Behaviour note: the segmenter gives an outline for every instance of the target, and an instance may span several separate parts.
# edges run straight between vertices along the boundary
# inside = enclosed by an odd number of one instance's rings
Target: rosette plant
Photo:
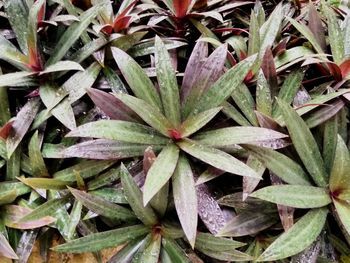
[[[102,120],[85,124],[68,133],[67,137],[89,137],[98,139],[81,143],[67,148],[64,152],[65,157],[82,157],[96,159],[123,158],[143,155],[145,148],[150,146],[160,152],[148,172],[143,190],[143,205],[155,204],[156,210],[163,214],[167,205],[168,182],[172,177],[174,199],[178,214],[186,236],[193,247],[195,242],[197,222],[197,203],[193,173],[190,164],[190,156],[225,172],[237,175],[260,178],[253,169],[220,148],[224,146],[246,143],[258,143],[263,141],[284,138],[284,134],[268,129],[256,127],[228,127],[198,132],[221,111],[221,105],[234,90],[243,80],[254,62],[255,56],[249,57],[230,69],[209,87],[210,79],[219,70],[213,66],[208,72],[207,63],[218,63],[222,68],[226,55],[226,45],[216,49],[203,65],[198,65],[199,78],[189,86],[185,85],[179,90],[175,71],[171,65],[170,57],[162,40],[156,36],[155,47],[156,51],[155,58],[158,86],[154,86],[152,82],[140,66],[127,53],[112,47],[112,52],[122,74],[135,96],[120,93],[111,95],[97,90],[90,89],[88,93],[91,97],[101,108],[113,113],[114,120]],[[185,77],[185,81],[191,81],[190,77],[194,69]],[[166,203],[157,208],[157,200]],[[119,106],[105,105],[101,104],[112,102]]]

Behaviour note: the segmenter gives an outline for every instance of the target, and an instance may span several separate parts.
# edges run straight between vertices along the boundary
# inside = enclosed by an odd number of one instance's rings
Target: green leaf
[[[107,160],[103,161],[97,160],[89,160],[87,161],[83,161],[77,164],[67,168],[59,171],[53,174],[54,178],[62,181],[75,182],[76,180],[76,175],[77,173],[84,179],[97,175],[97,174],[106,169],[112,165],[117,161],[113,160]]]
[[[162,240],[162,247],[164,248],[172,262],[181,263],[189,263],[191,262],[183,250],[176,242],[170,239],[164,238]]]
[[[177,164],[179,156],[179,149],[175,144],[170,144],[165,147],[157,157],[147,174],[145,183],[144,187],[143,198],[143,204],[146,205],[154,196],[166,183],[170,179],[173,174]]]
[[[255,103],[253,97],[248,88],[244,83],[239,84],[236,89],[231,95],[231,96],[233,100],[241,111],[242,111],[245,116],[249,121],[249,122],[255,126],[258,126],[258,124],[255,112],[254,113],[255,107]]]
[[[320,208],[316,209],[312,209],[296,223],[291,228],[276,239],[264,252],[258,259],[258,261],[272,261],[281,259],[289,257],[298,253],[302,251],[311,245],[316,239],[321,232],[324,226],[327,216],[328,210],[325,208]]]
[[[338,135],[338,130],[337,115],[335,115],[324,123],[323,140],[323,151],[322,153],[327,172],[329,174],[331,174],[331,170],[333,166],[337,145]]]
[[[38,98],[35,98],[28,101],[17,114],[16,118],[13,123],[12,126],[12,130],[11,130],[6,142],[7,146],[7,157],[10,158],[23,138],[27,132],[38,111],[40,106],[40,102]]]
[[[143,225],[136,225],[134,226],[126,227],[114,230],[107,231],[99,233],[93,234],[80,238],[71,241],[53,248],[54,251],[61,252],[78,253],[96,251],[107,248],[115,247],[124,243],[135,239],[146,234],[150,230]]]
[[[141,263],[145,262],[150,263],[157,263],[158,261],[159,256],[161,247],[161,242],[162,238],[161,235],[157,234],[155,235],[153,235],[149,245],[143,250],[140,256],[138,256],[138,255],[134,257],[133,263]]]
[[[14,259],[18,259],[18,257],[5,237],[1,232],[0,235],[0,255],[5,257],[7,258]]]
[[[203,111],[216,107],[220,106],[231,94],[235,92],[244,79],[248,73],[256,58],[256,55],[253,55],[244,60],[237,64],[229,70],[221,77],[215,82],[211,88],[206,91],[195,106],[191,114],[196,114]]]
[[[32,137],[29,144],[28,149],[28,153],[31,165],[33,175],[36,177],[48,177],[49,175],[43,158],[40,149],[40,144],[38,136],[38,131],[36,131]]]
[[[277,132],[273,130],[264,128],[256,127],[238,127],[231,127],[218,129],[200,133],[192,138],[197,142],[201,144],[210,146],[217,147],[235,144],[242,144],[258,142],[262,142],[266,140],[271,140],[284,138],[288,137],[287,135]]]
[[[268,116],[271,116],[272,110],[272,103],[271,92],[269,86],[262,70],[260,70],[258,75],[256,91],[256,105],[257,111],[258,111]]]
[[[150,205],[144,206],[142,200],[142,193],[141,191],[128,171],[126,167],[122,163],[120,172],[121,174],[121,180],[123,188],[124,193],[132,209],[137,217],[146,225],[152,226],[157,224],[158,220],[156,215]]]
[[[24,55],[20,52],[18,50],[14,45],[1,34],[0,37],[0,47],[2,51],[0,54],[0,59],[4,60],[9,63],[18,68],[25,71],[29,69],[28,65],[28,57]]]
[[[198,219],[198,215],[197,198],[195,184],[193,175],[191,167],[187,159],[184,155],[180,155],[172,180],[173,192],[175,205],[178,216],[183,230],[192,248],[194,248],[196,237]]]
[[[79,18],[79,22],[74,22],[63,34],[55,46],[55,48],[52,52],[53,55],[50,57],[45,66],[46,68],[49,66],[54,64],[58,62],[65,56],[67,52],[74,43],[78,40],[82,33],[84,33],[86,29],[98,13],[100,6],[96,6],[91,8],[82,14]]]
[[[317,144],[312,134],[307,126],[303,120],[296,111],[292,109],[289,105],[282,101],[278,100],[278,103],[280,107],[288,129],[291,138],[295,148],[297,151],[306,168],[314,180],[317,185],[323,187],[327,185],[327,175],[325,169],[324,163],[322,158]]]
[[[266,22],[261,26],[260,31],[260,57],[264,56],[265,50],[268,46],[272,46],[276,38],[280,28],[282,21],[284,17],[283,6],[282,4],[278,4],[271,14]]]
[[[32,188],[37,189],[42,189],[59,190],[66,189],[66,186],[70,184],[68,182],[55,179],[47,178],[30,178],[18,177],[17,179],[24,183]]]
[[[251,12],[249,26],[249,31],[248,50],[248,56],[252,55],[259,52],[260,48],[260,40],[259,27],[259,23],[256,15],[253,9]]]
[[[227,102],[225,102],[222,104],[223,108],[222,112],[228,117],[231,118],[237,123],[242,126],[251,126],[251,124],[236,108],[229,103]]]
[[[139,251],[140,248],[144,246],[146,241],[147,237],[145,238],[137,238],[133,240],[128,242],[126,246],[125,246],[120,250],[116,252],[116,254],[109,259],[110,262],[127,263],[132,262],[132,258],[133,259],[136,252]]]
[[[276,185],[265,187],[255,192],[250,195],[252,197],[258,198],[266,201],[278,204],[298,208],[313,208],[322,207],[328,205],[331,201],[329,194],[328,189],[310,186],[292,185]]]
[[[129,221],[135,218],[133,213],[128,209],[124,207],[110,202],[101,197],[95,196],[92,195],[83,191],[77,190],[73,188],[68,187],[74,197],[90,210],[102,216],[106,217],[110,219],[115,220]]]
[[[193,115],[186,119],[181,125],[179,131],[182,137],[187,137],[198,131],[200,129],[213,119],[220,111],[223,107],[218,107],[216,108],[210,109],[200,113],[196,115]]]
[[[234,249],[227,251],[218,251],[210,249],[202,250],[199,249],[201,252],[212,258],[218,259],[218,260],[234,262],[250,261],[254,258],[253,257],[247,254]]]
[[[311,31],[306,25],[299,23],[295,20],[293,18],[287,17],[286,18],[301,34],[311,43],[314,48],[319,54],[323,54],[324,53],[322,48],[319,44],[317,40]]]
[[[69,216],[69,220],[66,225],[66,228],[68,240],[71,240],[76,234],[76,228],[81,218],[82,209],[83,205],[79,200],[75,200]]]
[[[0,205],[9,204],[11,204],[18,196],[17,191],[15,190],[9,190],[11,191],[2,192],[0,195]]]
[[[349,235],[350,235],[350,206],[348,202],[340,200],[333,199],[333,202],[335,206],[336,210],[336,212],[343,226]]]
[[[102,197],[108,201],[119,204],[129,204],[125,197],[125,196],[122,189],[120,189],[104,187],[93,191],[90,191],[89,193],[96,196]]]
[[[304,74],[302,70],[297,70],[293,71],[286,77],[278,94],[278,98],[289,104],[292,102],[298,91],[302,83],[303,78]],[[273,109],[273,116],[276,117],[280,115],[281,111],[277,103],[275,103]]]
[[[169,137],[169,132],[173,127],[166,117],[163,115],[159,109],[149,104],[145,101],[129,95],[125,94],[114,94],[120,100],[127,106],[140,116],[144,121],[164,135]]]
[[[214,235],[207,233],[198,232],[197,235],[195,246],[195,248],[202,251],[205,250],[214,250],[220,252],[225,251],[229,251],[246,245],[247,244],[237,241],[228,238],[216,237]]]
[[[106,139],[143,144],[165,144],[169,142],[169,139],[159,135],[157,131],[147,126],[135,123],[117,120],[101,120],[99,121],[91,122],[80,126],[66,135],[68,137],[90,137]]]
[[[56,211],[60,208],[66,205],[69,200],[66,198],[62,198],[60,199],[54,199],[50,200],[39,206],[31,212],[23,217],[21,218],[19,222],[28,222],[36,220],[49,216],[55,215]]]
[[[334,62],[338,65],[339,65],[343,62],[345,53],[344,46],[344,35],[342,30],[340,27],[339,22],[335,13],[332,8],[330,8],[326,5],[324,4],[322,5],[323,9],[323,13],[326,17],[327,19],[328,31],[328,38],[330,45],[333,57]]]
[[[136,61],[123,51],[119,49],[112,47],[112,53],[115,60],[124,77],[135,95],[149,104],[149,105],[159,109],[162,112],[162,104],[159,95],[152,82],[141,67],[137,63]]]
[[[341,137],[342,136],[338,135],[333,165],[331,170],[330,177],[329,185],[331,193],[332,192],[340,192],[344,190],[349,190],[350,188],[348,183],[350,179],[350,157],[348,148],[344,141]]]
[[[202,161],[209,164],[214,167],[227,172],[243,176],[247,176],[251,177],[260,178],[255,171],[245,164],[232,156],[220,150],[213,148],[208,147],[197,143],[197,142],[189,140],[183,140],[176,144],[184,151]]]
[[[27,46],[28,24],[28,12],[29,12],[27,4],[22,0],[6,0],[5,3],[5,11],[8,17],[11,27],[14,31],[15,32],[17,41],[23,53],[27,54],[28,52]]]
[[[82,72],[78,72],[76,73],[67,80],[61,87],[64,90],[68,93],[69,97],[69,101],[71,104],[79,99],[86,94],[87,88],[87,87],[91,87],[97,78],[101,70],[101,66],[97,62],[93,62],[86,70]]]
[[[184,73],[191,76],[193,83],[191,83],[191,86],[186,87],[182,87],[183,97],[183,107],[182,112],[183,118],[187,118],[193,109],[193,108],[203,93],[207,91],[211,86],[222,74],[225,61],[227,54],[227,45],[222,45],[218,48],[212,53],[209,57],[203,61],[199,61],[203,64],[197,70],[197,72],[190,72],[190,68]],[[186,82],[182,84],[190,84]],[[195,68],[191,70],[196,70]],[[190,67],[191,65],[186,66]]]
[[[286,50],[284,53],[275,58],[275,66],[277,70],[277,73],[283,70],[284,70],[290,66],[305,60],[305,58],[310,57],[315,53],[309,48],[302,46],[298,46]]]
[[[46,67],[43,71],[41,71],[39,75],[63,71],[69,71],[73,70],[84,71],[84,68],[79,64],[77,62],[71,61],[65,60],[67,61],[59,61]]]
[[[271,149],[250,145],[243,145],[243,147],[247,149],[257,158],[272,172],[283,180],[289,184],[304,185],[311,185],[310,180],[308,176],[302,167],[296,162],[283,154]]]
[[[243,212],[234,217],[229,221],[225,224],[223,228],[221,228],[217,236],[221,236],[238,237],[242,236],[251,235],[261,232],[263,230],[268,228],[276,223],[277,219],[275,215],[256,211],[252,212],[253,211],[246,211],[248,212]]]
[[[8,73],[0,76],[0,87],[22,86],[35,86],[38,84],[37,83],[32,77],[37,73],[29,72],[23,72]]]
[[[161,98],[165,116],[173,126],[179,125],[181,120],[180,107],[180,103],[179,90],[176,77],[175,71],[172,65],[170,57],[168,52],[162,40],[156,35],[155,42],[155,50],[156,48],[155,57],[155,61],[157,76]]]

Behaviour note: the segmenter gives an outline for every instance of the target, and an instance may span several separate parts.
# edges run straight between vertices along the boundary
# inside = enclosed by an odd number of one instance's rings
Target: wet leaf
[[[235,92],[237,88],[242,82],[253,64],[255,60],[256,56],[251,56],[244,60],[233,67],[229,70],[215,82],[211,88],[206,91],[194,107],[192,114],[194,114],[216,107],[221,105],[231,94]]]
[[[306,168],[318,186],[323,186],[327,185],[326,178],[328,177],[326,173],[324,163],[322,158],[317,144],[312,134],[307,126],[300,116],[288,105],[281,101],[277,101],[281,109],[283,117],[285,118],[286,124],[291,138],[298,153]]]
[[[250,196],[274,203],[288,206],[298,208],[313,208],[322,207],[328,205],[331,201],[329,194],[327,189],[316,187],[311,186],[291,185],[275,185],[266,187],[254,192]]]
[[[100,6],[96,6],[91,8],[82,14],[79,18],[79,22],[74,22],[64,33],[58,41],[52,53],[53,54],[46,63],[46,67],[53,65],[61,60],[65,56],[67,52],[71,47],[79,38],[89,25],[98,13]]]
[[[155,107],[142,100],[132,96],[125,94],[116,94],[115,96],[127,106],[133,110],[136,113],[147,123],[162,134],[169,137],[169,131],[174,127],[165,116]]]
[[[97,214],[115,220],[120,220],[125,221],[132,220],[135,218],[133,213],[128,209],[118,205],[110,202],[101,197],[95,196],[92,195],[83,191],[77,190],[73,188],[68,188],[74,196],[79,201],[90,210]]]
[[[143,125],[125,121],[115,120],[101,120],[82,125],[72,131],[65,136],[70,137],[91,137],[103,139],[116,140],[124,142],[127,142],[143,144],[164,144],[168,143],[169,139],[162,136],[157,131],[150,127]]]
[[[5,257],[7,258],[14,259],[18,259],[18,257],[5,237],[1,232],[0,235],[0,254]]]
[[[220,230],[217,236],[225,236],[236,237],[255,234],[263,230],[268,228],[274,224],[278,221],[276,216],[272,214],[268,214],[260,212],[255,212],[249,211],[247,212],[243,212],[236,216],[231,220],[227,222],[225,226]]]
[[[211,165],[218,169],[235,174],[243,176],[247,176],[256,178],[260,178],[255,171],[245,164],[232,156],[220,150],[202,145],[190,140],[183,140],[176,144],[184,151],[202,161]]]
[[[162,106],[160,98],[152,82],[148,77],[141,67],[128,55],[123,51],[116,48],[112,48],[112,53],[116,62],[117,62],[118,66],[127,82],[135,95],[146,102],[151,106],[158,108],[160,110],[162,110]]]
[[[155,62],[159,87],[160,94],[165,115],[172,125],[175,126],[179,125],[181,118],[180,105],[179,90],[176,77],[174,68],[172,66],[170,57],[168,52],[162,40],[156,35],[155,42],[155,46],[156,50],[155,55]]]
[[[322,230],[327,216],[328,210],[325,208],[319,208],[317,209],[312,209],[296,223],[295,222],[294,226],[280,236],[270,245],[258,259],[258,261],[269,261],[281,259],[294,255],[302,251],[313,243],[316,239]]]
[[[98,251],[105,248],[115,247],[119,245],[123,244],[128,241],[131,241],[139,237],[145,235],[149,231],[148,228],[142,225],[136,225],[134,226],[126,227],[108,231],[93,234],[67,242],[67,243],[54,247],[53,250],[59,252],[81,253],[83,252]]]
[[[17,115],[12,125],[12,129],[6,143],[7,145],[7,156],[9,159],[19,144],[22,140],[28,130],[38,111],[40,106],[40,101],[37,99],[31,99],[26,103]]]
[[[272,140],[284,138],[288,136],[281,133],[269,129],[257,127],[229,127],[200,133],[192,138],[196,141],[201,144],[216,147],[234,144],[242,144],[258,142],[262,142],[265,140]]]
[[[165,147],[157,157],[147,174],[145,183],[144,187],[143,198],[143,204],[146,205],[152,198],[166,183],[171,177],[174,172],[179,156],[179,149],[175,144],[170,144]]]
[[[297,163],[288,157],[278,152],[271,149],[259,147],[251,145],[244,145],[243,147],[247,149],[257,158],[270,170],[284,181],[290,184],[305,185],[309,185],[311,184],[309,180],[308,176],[302,167]]]
[[[187,239],[192,247],[193,248],[195,244],[197,228],[198,218],[197,198],[195,185],[192,170],[190,165],[188,161],[184,155],[180,155],[172,180],[173,192],[175,205],[178,216],[183,230],[185,234]]]
[[[329,183],[330,191],[334,193],[338,192],[338,194],[342,192],[343,190],[347,190],[349,189],[348,184],[349,179],[350,181],[350,158],[349,151],[344,141],[341,137],[342,136],[338,135],[337,140],[333,165],[331,170]]]
[[[121,168],[121,180],[124,192],[129,204],[136,215],[145,225],[153,226],[159,221],[156,215],[150,205],[144,206],[142,199],[142,193],[141,191],[128,171],[126,167],[122,163]]]

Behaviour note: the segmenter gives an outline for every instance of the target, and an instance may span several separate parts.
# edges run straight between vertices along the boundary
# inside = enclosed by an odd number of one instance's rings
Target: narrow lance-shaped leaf
[[[43,204],[39,206],[30,213],[24,216],[24,217],[20,219],[20,222],[27,222],[40,219],[44,217],[54,215],[56,211],[57,210],[61,207],[67,204],[68,200],[67,198],[64,198],[60,199],[54,199],[50,200]]]
[[[270,170],[284,181],[290,184],[305,185],[311,185],[310,181],[307,174],[300,165],[288,157],[274,150],[251,145],[243,145],[243,147],[247,149],[257,158]]]
[[[258,178],[260,178],[255,171],[245,164],[232,156],[220,150],[202,145],[190,140],[183,140],[176,144],[184,151],[200,160],[209,164],[214,167],[224,171],[243,176],[248,176]]]
[[[1,34],[0,37],[0,47],[2,51],[0,54],[0,59],[4,60],[16,67],[22,70],[28,70],[28,57],[23,54],[8,40]]]
[[[31,124],[35,117],[40,105],[40,101],[36,98],[28,101],[23,107],[17,115],[17,116],[14,122],[13,121],[12,129],[8,138],[7,139],[7,153],[9,159],[19,144],[22,140],[29,128]]]
[[[281,133],[273,130],[264,128],[256,127],[238,127],[233,127],[223,128],[205,132],[200,133],[192,138],[202,145],[208,145],[216,147],[229,145],[234,144],[242,144],[258,142],[262,142],[265,140],[271,140],[285,138],[288,136]]]
[[[63,61],[59,61],[48,66],[42,71],[38,74],[41,75],[51,73],[53,73],[63,71],[74,71],[72,70],[84,71],[84,69],[81,65],[76,62],[72,61],[65,60]]]
[[[126,242],[131,241],[137,238],[146,234],[149,230],[148,228],[142,225],[136,225],[134,226],[126,227],[94,234],[88,235],[84,237],[76,239],[61,245],[54,247],[53,250],[59,252],[81,253],[83,252],[98,251],[102,249],[113,247],[117,246]]]
[[[169,137],[169,131],[174,127],[162,113],[159,109],[149,104],[145,101],[129,95],[125,94],[115,94],[115,96],[127,106],[140,116],[144,121],[164,135]]]
[[[328,177],[326,173],[324,163],[322,158],[317,144],[312,134],[301,117],[289,105],[284,102],[277,100],[280,107],[288,129],[291,138],[298,153],[306,168],[318,186],[326,186],[327,182],[326,178]]]
[[[349,151],[344,141],[341,137],[342,136],[338,135],[333,165],[331,170],[329,186],[331,191],[335,193],[338,192],[338,195],[342,190],[346,190],[350,189],[348,185],[348,183],[350,179],[350,158]]]
[[[72,131],[65,136],[70,137],[89,137],[105,139],[136,143],[143,144],[165,144],[170,140],[160,135],[159,135],[157,131],[150,127],[144,125],[138,124],[131,122],[112,120],[102,120],[98,121],[85,124]]]
[[[256,191],[252,194],[250,196],[274,203],[288,206],[298,208],[313,208],[322,207],[328,205],[331,201],[329,194],[327,189],[323,188],[315,187],[311,186],[291,185],[276,185],[272,186],[269,186]]]
[[[162,112],[162,104],[159,95],[152,82],[141,67],[137,63],[136,61],[131,58],[128,54],[121,50],[113,47],[112,49],[112,53],[116,62],[124,77],[128,83],[134,94],[139,98],[145,101],[150,105],[157,108]]]
[[[172,66],[170,57],[168,52],[162,40],[156,35],[155,42],[155,46],[156,50],[155,55],[155,62],[160,93],[165,116],[171,122],[173,126],[178,126],[181,120],[180,111],[180,103],[179,90],[176,77],[175,71]]]
[[[192,262],[190,260],[181,247],[173,240],[165,238],[163,238],[162,241],[162,247],[164,248],[168,255],[171,261],[171,262],[184,263],[188,263]]]
[[[43,7],[44,8],[45,8],[46,0],[39,0],[34,3],[31,7],[29,11],[28,22],[28,31],[27,40],[29,60],[30,66],[31,66],[33,70],[41,70],[42,65],[41,64],[41,54],[39,53],[38,46],[37,32],[38,30],[38,16]]]
[[[19,0],[7,0],[5,3],[5,10],[12,28],[16,34],[16,38],[21,49],[23,53],[27,54],[27,46],[28,24],[28,8],[25,1]]]
[[[298,22],[292,18],[288,17],[285,18],[302,34],[311,44],[312,44],[314,48],[319,54],[323,54],[324,53],[322,49],[317,40],[313,34],[307,26]]]
[[[258,261],[272,261],[282,259],[296,254],[302,251],[312,244],[316,239],[321,232],[324,226],[327,216],[328,212],[327,208],[319,208],[317,209],[313,209],[304,216],[291,228],[276,239],[264,252],[258,259]]]
[[[248,56],[252,55],[259,52],[260,46],[260,40],[259,27],[259,23],[256,15],[253,9],[251,12],[250,18],[249,29],[248,52]]]
[[[244,60],[236,65],[228,71],[214,83],[212,87],[205,92],[196,105],[192,113],[196,113],[204,111],[208,109],[216,107],[221,105],[235,90],[242,82],[249,71],[255,60],[256,56],[254,55]]]
[[[189,93],[183,99],[183,107],[182,112],[183,118],[186,118],[191,112],[198,100],[201,96],[212,84],[216,82],[223,72],[223,68],[227,54],[227,45],[221,45],[219,48],[215,49],[213,53],[207,58],[197,73],[196,71],[197,76],[193,76],[194,79],[192,85],[189,89]]]
[[[101,139],[91,140],[84,142],[76,144],[65,149],[62,152],[64,157],[77,157],[90,159],[107,160],[116,160],[133,157],[142,156],[144,151],[149,146],[146,144],[141,144],[122,142],[118,141]],[[153,145],[154,149],[158,152],[162,147],[162,145]]]
[[[316,9],[315,5],[312,3],[309,4],[308,17],[308,26],[313,34],[314,36],[317,40],[320,46],[323,50],[326,50],[326,40],[324,30],[320,16]]]
[[[48,171],[47,171],[45,163],[40,150],[40,144],[38,136],[38,132],[36,131],[32,137],[29,144],[28,151],[29,156],[31,165],[32,166],[33,174],[36,177],[48,177]]]
[[[196,132],[201,128],[207,124],[209,122],[219,113],[222,108],[220,107],[215,107],[217,108],[210,109],[206,111],[200,113],[196,115],[193,115],[186,119],[181,125],[179,131],[181,135],[182,138],[187,137]]]
[[[328,30],[329,40],[334,61],[337,65],[340,65],[344,58],[344,37],[342,29],[340,27],[339,22],[333,10],[326,5],[325,4],[321,7],[323,7],[323,12],[327,19]]]
[[[156,263],[158,262],[159,254],[160,256],[161,244],[162,237],[160,234],[156,234],[154,235],[153,235],[150,243],[142,252],[140,256],[136,255],[134,258],[133,262],[136,263],[141,263],[145,262],[150,263]]]
[[[184,155],[180,155],[172,180],[174,199],[176,210],[183,230],[190,244],[193,248],[195,244],[197,228],[198,219],[197,202],[197,198],[195,184],[191,167],[188,161]]]
[[[117,120],[121,120],[133,122],[140,122],[139,118],[130,108],[126,106],[118,99],[113,95],[102,91],[100,90],[89,88],[87,91],[87,93],[92,100],[95,104],[98,107],[108,116],[112,119]]]
[[[125,166],[121,163],[121,180],[123,187],[124,193],[132,209],[136,215],[145,225],[149,225],[151,226],[155,225],[158,221],[157,217],[150,205],[144,206],[142,200],[142,193],[132,177]]]
[[[91,194],[72,188],[68,187],[71,192],[75,198],[79,200],[86,207],[93,212],[105,217],[116,220],[121,220],[125,221],[132,220],[135,218],[133,213],[128,209],[124,207],[110,202],[101,197],[91,195]]]
[[[175,144],[170,144],[164,148],[155,161],[148,172],[147,175],[144,187],[143,198],[143,202],[145,206],[152,198],[166,183],[171,177],[176,167],[178,161],[179,155],[179,149]]]
[[[36,189],[40,189],[59,190],[66,189],[66,186],[69,185],[69,182],[50,178],[31,178],[17,177],[17,179],[30,187]]]
[[[96,6],[91,8],[82,14],[79,18],[80,22],[74,22],[64,33],[59,40],[55,48],[52,53],[53,54],[46,63],[46,67],[54,64],[61,60],[65,56],[67,52],[74,43],[78,40],[81,35],[86,29],[97,14],[99,10],[100,6]]]
[[[272,110],[272,103],[271,92],[269,88],[269,86],[263,72],[259,71],[258,75],[256,91],[256,103],[257,111],[258,111],[266,115],[271,116]]]
[[[341,223],[349,235],[350,235],[350,206],[348,202],[346,201],[341,200],[337,200],[333,199],[333,202],[335,206],[337,214]]]
[[[202,41],[197,41],[197,42],[188,61],[185,71],[182,84],[181,91],[181,102],[183,103],[186,99],[193,85],[196,80],[196,76],[198,76],[200,70],[208,54],[208,45],[206,42]]]
[[[18,259],[18,257],[14,251],[13,250],[11,246],[8,242],[5,237],[1,232],[0,235],[0,255],[1,255],[7,258],[14,259]]]

